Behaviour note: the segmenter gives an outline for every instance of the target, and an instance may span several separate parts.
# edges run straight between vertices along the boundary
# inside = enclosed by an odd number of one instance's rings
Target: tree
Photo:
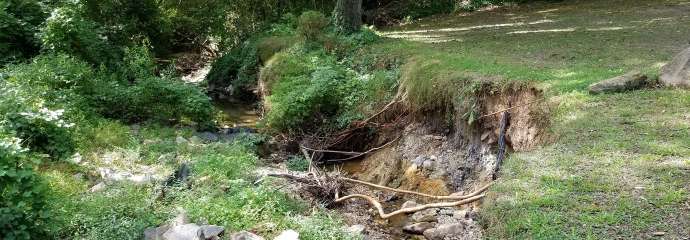
[[[338,0],[334,9],[333,18],[334,24],[339,32],[346,33],[350,33],[354,32],[358,30],[362,23],[361,17],[362,15],[362,0]]]

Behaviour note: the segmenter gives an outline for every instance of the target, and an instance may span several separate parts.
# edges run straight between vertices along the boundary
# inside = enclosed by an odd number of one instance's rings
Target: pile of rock
[[[158,227],[147,228],[144,232],[144,240],[219,240],[226,230],[223,227],[214,225],[199,225],[194,223],[190,223],[189,219],[185,213],[181,213],[177,216],[166,223]],[[247,231],[241,231],[230,235],[230,240],[264,240],[263,237]],[[299,240],[299,233],[293,230],[285,230],[273,240]]]
[[[217,240],[222,236],[225,230],[223,227],[214,225],[198,225],[194,223],[190,223],[186,213],[181,213],[169,222],[158,227],[149,228],[144,231],[144,239],[147,240]]]
[[[414,213],[409,217],[412,223],[403,227],[403,231],[410,234],[423,235],[426,239],[433,240],[469,240],[482,239],[480,226],[475,222],[476,212],[469,210],[459,210],[452,208],[442,208],[440,209],[428,209]],[[409,201],[402,205],[405,207],[413,207],[418,204]]]

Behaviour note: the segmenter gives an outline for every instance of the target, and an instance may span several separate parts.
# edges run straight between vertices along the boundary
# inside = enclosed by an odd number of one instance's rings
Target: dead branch
[[[373,198],[372,197],[360,194],[353,194],[349,195],[339,198],[336,190],[336,198],[335,202],[341,202],[349,199],[356,198],[361,198],[366,200],[376,208],[379,214],[382,219],[387,219],[398,214],[418,212],[426,209],[433,208],[452,207],[462,205],[474,202],[486,196],[483,194],[471,197],[466,199],[453,202],[445,202],[426,204],[414,207],[407,208],[403,208],[386,214],[380,202]]]
[[[331,150],[319,149],[315,149],[303,146],[301,146],[302,149],[314,152],[329,153],[334,153],[348,155],[357,155],[362,154],[362,152],[344,151]]]
[[[349,178],[345,177],[341,177],[341,179],[348,182],[360,184],[376,188],[400,193],[416,195],[429,198],[441,200],[460,200],[469,198],[475,196],[489,188],[494,182],[484,185],[486,186],[481,187],[474,192],[467,195],[461,196],[455,196],[451,195],[447,196],[443,196],[431,195],[413,191],[398,189],[388,187],[359,180]]]
[[[369,150],[353,156],[346,158],[340,159],[336,159],[328,160],[325,162],[339,162],[351,160],[362,156],[366,155],[384,148],[400,139],[400,136],[395,139],[381,146],[373,148]]]

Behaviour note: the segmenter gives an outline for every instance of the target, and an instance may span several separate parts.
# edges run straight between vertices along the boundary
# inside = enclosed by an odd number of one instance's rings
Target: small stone
[[[281,233],[281,234],[277,236],[274,240],[299,240],[299,233],[293,230],[286,230],[282,232]]]
[[[353,225],[347,228],[346,231],[353,234],[360,234],[365,231],[365,227],[366,226],[357,224],[358,225]]]
[[[189,141],[183,137],[179,136],[178,136],[175,141],[176,143],[176,144],[180,145],[181,144],[185,144],[189,143]]]
[[[485,141],[487,139],[491,132],[489,131],[484,132],[481,136],[481,141]]]
[[[204,225],[200,227],[202,228],[203,236],[207,239],[220,236],[221,235],[224,233],[224,227],[213,225]]]
[[[405,201],[407,202],[403,203],[401,207],[402,209],[406,208],[410,208],[418,206],[419,204],[414,201]]]
[[[103,182],[99,182],[99,183],[95,185],[89,189],[89,192],[99,192],[105,189],[107,185]]]
[[[468,211],[466,210],[458,210],[453,213],[453,218],[460,220],[468,218]]]
[[[419,222],[421,223],[416,223],[409,225],[403,227],[402,230],[407,233],[421,235],[425,230],[433,228],[435,225],[434,223],[426,222]]]
[[[414,213],[411,217],[411,219],[415,222],[433,222],[437,221],[436,215],[437,213],[437,209],[427,209]]]
[[[202,139],[197,136],[192,136],[189,140],[190,143],[195,145],[199,145],[204,143]]]
[[[430,160],[427,160],[422,163],[422,168],[429,170],[432,170],[434,166],[434,161]]]
[[[70,159],[71,162],[77,164],[81,163],[83,159],[83,158],[80,153],[75,153]]]
[[[242,232],[238,232],[231,235],[230,239],[233,240],[264,240],[264,238],[253,233],[245,231],[240,231]]]
[[[426,159],[424,156],[420,156],[416,157],[412,162],[414,162],[412,163],[418,166],[421,166]]]
[[[435,240],[456,239],[455,236],[462,236],[462,239],[471,240],[477,240],[481,239],[481,232],[480,228],[477,224],[472,221],[465,220],[457,223],[438,225],[434,228],[428,229],[423,232],[423,235],[429,240]]]
[[[660,231],[652,233],[653,236],[664,236],[666,233],[667,232]]]

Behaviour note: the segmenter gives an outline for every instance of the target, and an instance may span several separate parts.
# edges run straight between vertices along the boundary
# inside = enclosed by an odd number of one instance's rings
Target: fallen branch
[[[401,193],[408,194],[416,195],[429,198],[441,200],[458,200],[467,199],[471,197],[475,196],[489,188],[494,182],[484,185],[486,186],[481,187],[474,192],[467,195],[461,196],[455,196],[451,195],[447,196],[443,196],[431,195],[413,191],[398,189],[388,187],[367,182],[359,180],[349,178],[345,177],[341,177],[341,179],[348,182],[360,184],[380,189]]]
[[[416,212],[431,208],[453,207],[470,203],[474,202],[486,196],[483,194],[471,197],[463,200],[452,202],[446,202],[426,204],[414,207],[407,208],[403,208],[386,214],[380,202],[373,198],[372,197],[360,194],[355,194],[349,195],[339,198],[336,190],[336,198],[335,202],[341,202],[349,199],[356,198],[361,198],[366,200],[376,208],[379,214],[382,219],[387,219],[391,217],[399,214]]]
[[[347,158],[337,159],[328,160],[325,162],[339,162],[351,160],[362,156],[366,155],[384,148],[400,139],[400,137],[397,137],[397,138],[383,145],[358,154]]]

